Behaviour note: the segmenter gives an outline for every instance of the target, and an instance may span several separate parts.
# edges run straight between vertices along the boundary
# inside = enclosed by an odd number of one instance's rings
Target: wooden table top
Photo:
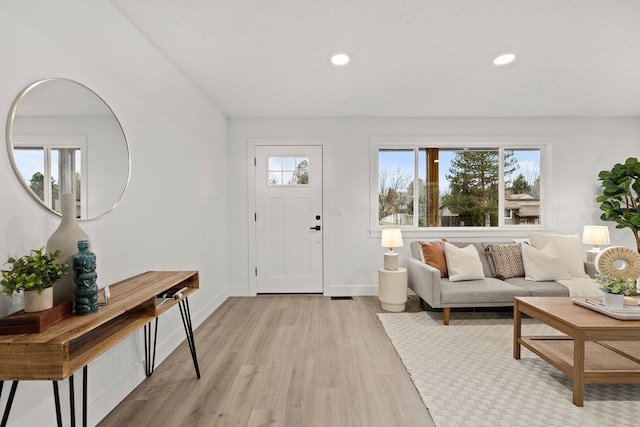
[[[515,299],[520,303],[537,311],[545,313],[546,315],[575,329],[599,329],[597,328],[637,329],[640,331],[640,320],[619,320],[578,305],[573,303],[571,297],[516,297]]]

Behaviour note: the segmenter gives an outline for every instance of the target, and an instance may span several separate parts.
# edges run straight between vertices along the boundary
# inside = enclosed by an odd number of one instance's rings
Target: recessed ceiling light
[[[500,55],[493,60],[494,65],[499,66],[508,64],[514,61],[516,57],[515,54],[509,53],[508,53]]]
[[[331,59],[332,64],[336,66],[343,66],[348,64],[350,60],[349,56],[345,54],[340,53],[332,56]]]

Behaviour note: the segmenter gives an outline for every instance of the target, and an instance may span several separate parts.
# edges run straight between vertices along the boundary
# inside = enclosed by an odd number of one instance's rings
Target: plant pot
[[[607,308],[616,309],[622,309],[624,302],[624,294],[615,294],[603,292],[603,303]]]
[[[40,294],[36,291],[24,291],[24,312],[34,312],[43,311],[49,309],[53,307],[53,288],[49,287],[44,289]]]

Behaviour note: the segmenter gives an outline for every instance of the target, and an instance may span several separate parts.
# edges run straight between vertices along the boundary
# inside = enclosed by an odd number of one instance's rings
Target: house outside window
[[[464,145],[453,146],[423,145],[398,147],[391,144],[374,146],[377,157],[374,165],[377,193],[375,207],[377,222],[372,226],[380,228],[390,226],[415,229],[473,227],[495,229],[509,227],[538,226],[544,223],[541,188],[545,181],[541,167],[545,151],[545,145],[519,146],[515,144],[502,143],[484,146]]]

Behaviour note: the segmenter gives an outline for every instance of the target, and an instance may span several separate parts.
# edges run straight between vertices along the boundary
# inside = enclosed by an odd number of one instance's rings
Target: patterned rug
[[[586,386],[584,408],[575,407],[572,402],[572,383],[569,378],[523,347],[520,361],[512,358],[513,326],[508,313],[495,315],[488,313],[457,313],[449,326],[442,325],[441,313],[422,312],[418,313],[381,313],[377,315],[438,427],[460,426],[600,426],[640,426],[640,384],[590,384]],[[547,335],[558,332],[532,319],[523,319],[523,335]]]

